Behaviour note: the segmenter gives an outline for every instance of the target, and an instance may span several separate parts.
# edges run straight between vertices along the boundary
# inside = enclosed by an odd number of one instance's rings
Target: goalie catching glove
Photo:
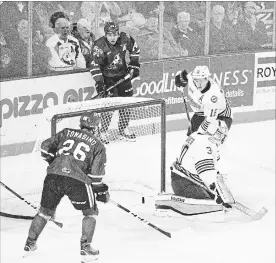
[[[109,201],[110,197],[110,195],[108,191],[109,188],[108,187],[106,184],[103,183],[99,185],[93,185],[93,189],[96,195],[96,200],[101,202],[106,203]]]
[[[188,79],[187,76],[188,74],[186,70],[183,70],[182,72],[175,77],[175,85],[178,87],[186,87],[188,83]]]

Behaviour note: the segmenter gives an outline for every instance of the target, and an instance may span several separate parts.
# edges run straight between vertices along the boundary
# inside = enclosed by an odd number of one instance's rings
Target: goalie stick
[[[110,199],[109,202],[114,205],[121,209],[129,214],[130,214],[136,218],[137,218],[142,222],[149,226],[158,231],[169,238],[171,238],[171,233],[165,231],[151,223],[146,220],[138,215],[134,213],[128,209],[114,201]]]
[[[108,92],[123,82],[130,78],[130,74],[126,74],[128,75],[124,75],[126,76],[115,83],[115,84],[107,88],[105,92]],[[95,95],[95,96],[90,99],[92,100],[98,98],[100,95],[101,94],[99,94]]]
[[[14,191],[1,181],[0,180],[0,184],[13,194],[20,199],[30,206],[35,210],[38,211],[38,208],[32,204],[32,203],[28,201],[20,195]],[[49,220],[51,221],[55,224],[61,228],[63,227],[63,224],[62,223],[57,221],[52,218]]]

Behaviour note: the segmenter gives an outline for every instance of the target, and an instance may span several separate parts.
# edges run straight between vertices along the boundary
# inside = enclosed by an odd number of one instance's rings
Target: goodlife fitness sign
[[[198,65],[207,65],[216,80],[223,86],[226,95],[232,107],[249,106],[253,106],[253,82],[254,54],[246,54],[242,55],[237,55],[221,56],[209,58],[203,57],[194,59],[190,58],[160,62],[142,64],[140,77],[133,80],[134,96],[143,97],[161,98],[167,102],[167,114],[175,114],[183,112],[183,100],[181,91],[174,85],[174,78],[181,70],[186,69],[188,72],[192,70]],[[0,118],[0,125],[2,128],[6,121],[12,122],[19,127],[25,127],[25,118],[27,117],[32,119],[29,124],[35,126],[45,108],[54,105],[61,105],[67,103],[69,97],[74,97],[75,101],[84,101],[90,99],[95,92],[94,86],[94,82],[89,72],[46,77],[42,78],[15,80],[1,83]],[[183,93],[187,96],[187,90]]]
[[[174,80],[175,77],[180,71],[185,69],[189,72],[194,69],[197,65],[207,65],[209,68],[213,78],[223,86],[227,98],[232,107],[251,106],[253,105],[254,70],[254,54],[236,55],[222,56],[207,58],[183,59],[179,60],[160,62],[149,64],[144,64],[141,70],[140,77],[133,81],[134,92],[134,96],[145,97],[149,97],[165,99],[167,106],[167,114],[177,114],[183,112],[183,100],[181,92],[175,85]],[[187,96],[187,90],[185,90],[183,95]]]

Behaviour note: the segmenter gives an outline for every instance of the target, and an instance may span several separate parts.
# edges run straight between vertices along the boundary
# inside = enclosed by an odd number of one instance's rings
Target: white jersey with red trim
[[[182,147],[181,152],[177,159],[173,164],[173,170],[179,175],[184,177],[188,177],[196,181],[200,184],[204,184],[206,177],[210,177],[215,178],[217,174],[217,162],[219,159],[219,150],[218,146],[210,141],[208,136],[196,133],[192,133],[187,139],[185,143]]]
[[[188,80],[188,95],[190,100],[190,104],[193,111],[198,115],[207,117],[207,122],[213,119],[217,119],[218,116],[232,117],[231,109],[228,102],[226,98],[223,90],[220,85],[211,78],[209,78],[207,85],[209,88],[207,86],[207,91],[201,92],[195,85],[192,77],[190,72],[187,76]]]

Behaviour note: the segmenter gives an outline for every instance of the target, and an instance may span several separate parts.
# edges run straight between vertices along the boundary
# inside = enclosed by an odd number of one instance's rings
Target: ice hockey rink
[[[226,213],[188,217],[173,214],[160,216],[154,214],[153,197],[145,195],[145,204],[141,203],[142,195],[132,191],[111,191],[111,198],[160,228],[171,233],[173,238],[167,237],[128,213],[111,204],[99,204],[100,213],[98,219],[93,245],[100,250],[100,256],[97,262],[104,263],[169,263],[201,263],[205,262],[220,263],[275,263],[275,120],[268,121],[233,125],[226,143],[221,153],[222,164],[221,172],[228,175],[226,181],[236,200],[257,212],[264,206],[268,209],[268,213],[259,221],[252,221],[240,212],[235,210]],[[62,229],[49,222],[40,237],[38,243],[38,250],[29,257],[22,258],[24,245],[28,232],[30,221],[5,218],[1,217],[1,263],[17,262],[32,263],[55,263],[59,262],[70,263],[80,262],[79,253],[79,242],[81,234],[81,224],[82,216],[72,208],[66,198],[61,205],[60,211],[57,211],[57,218],[65,224]],[[150,155],[150,149],[155,146],[152,138],[142,137],[135,142],[124,142],[115,151],[113,145],[107,146],[108,163],[117,166],[129,176],[140,177],[142,173],[153,170],[159,164],[155,164],[156,158]],[[44,174],[46,165],[39,161],[31,164],[32,156],[29,154],[12,157],[1,158],[1,175],[5,173],[11,176],[16,173],[22,175],[21,183],[28,184],[23,178],[25,173]],[[169,171],[169,166],[176,158],[186,137],[186,131],[167,132],[166,159],[166,170]],[[132,160],[132,165],[123,164],[119,160],[120,153],[126,149]],[[147,162],[141,162],[142,156],[131,149],[140,141],[141,150],[146,156]],[[7,190],[1,187],[1,192]]]

